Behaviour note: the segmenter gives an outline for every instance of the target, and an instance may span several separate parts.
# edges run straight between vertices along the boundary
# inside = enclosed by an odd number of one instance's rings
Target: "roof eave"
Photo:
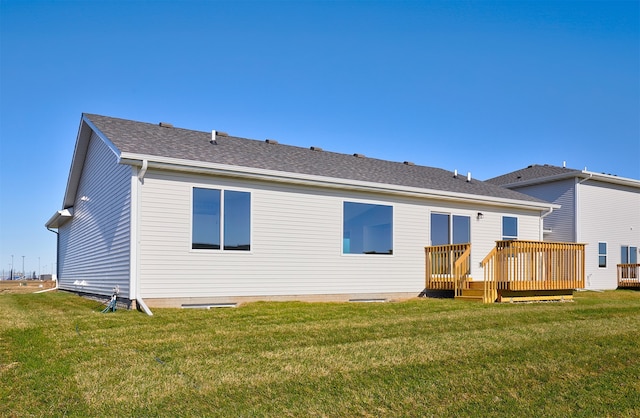
[[[45,224],[46,228],[51,229],[57,229],[73,217],[73,208],[66,208],[68,209],[58,210]]]
[[[627,186],[636,188],[640,188],[640,180],[631,179],[631,178],[620,177],[608,174],[597,173],[589,171],[583,170],[581,173],[580,177],[584,178],[588,178],[592,180],[600,181],[615,184]]]
[[[358,191],[373,191],[386,194],[408,196],[428,197],[439,200],[482,203],[486,205],[518,208],[543,211],[551,208],[558,209],[559,205],[546,202],[538,202],[503,198],[414,187],[354,180],[264,169],[228,165],[154,156],[129,153],[122,152],[120,158],[120,163],[139,166],[146,160],[149,168],[161,169],[173,171],[203,174],[213,174],[228,177],[258,180],[301,185],[344,189]]]
[[[533,179],[505,184],[501,185],[501,187],[512,189],[563,180],[574,178],[589,179],[615,184],[628,186],[638,188],[640,188],[640,180],[638,180],[610,175],[583,170],[579,171],[577,170],[550,176],[541,177]]]

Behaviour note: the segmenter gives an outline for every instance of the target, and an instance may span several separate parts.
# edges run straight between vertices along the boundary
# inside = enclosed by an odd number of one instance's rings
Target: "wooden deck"
[[[426,289],[437,290],[453,290],[456,298],[475,300],[481,300],[487,304],[507,298],[511,301],[520,300],[565,300],[571,298],[573,289],[584,288],[585,269],[584,244],[512,240],[510,241],[497,241],[496,246],[485,258],[482,262],[484,277],[482,281],[472,281],[470,273],[470,244],[462,244],[425,247],[426,263]]]
[[[617,280],[618,288],[640,288],[640,264],[617,264]]]

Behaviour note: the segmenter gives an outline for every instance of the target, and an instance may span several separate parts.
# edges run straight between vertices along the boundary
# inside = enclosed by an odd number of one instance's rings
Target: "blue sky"
[[[10,269],[13,254],[16,269],[30,271],[51,272],[55,262],[56,237],[43,225],[61,205],[82,111],[154,123],[165,121],[184,128],[207,131],[214,129],[253,139],[273,138],[286,144],[352,153],[472,173],[474,178],[485,179],[533,164],[562,165],[640,179],[640,1],[489,2],[379,1],[180,2],[124,1],[0,1],[0,272]]]

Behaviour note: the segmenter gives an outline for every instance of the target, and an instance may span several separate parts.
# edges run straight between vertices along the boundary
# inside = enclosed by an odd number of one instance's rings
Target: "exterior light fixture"
[[[477,219],[479,220],[484,218],[484,214],[480,212],[478,212],[477,215]]]

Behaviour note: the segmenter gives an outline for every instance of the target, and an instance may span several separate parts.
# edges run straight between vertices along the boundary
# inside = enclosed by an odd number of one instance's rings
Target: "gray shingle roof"
[[[540,203],[543,201],[527,195],[475,179],[468,183],[464,174],[454,178],[453,172],[437,168],[402,163],[324,151],[315,151],[308,148],[278,144],[230,136],[217,136],[217,145],[210,144],[211,133],[170,127],[91,114],[84,114],[85,118],[89,119],[121,152],[162,157],[169,157],[200,162],[213,163],[329,177],[427,189]]]
[[[486,180],[487,183],[493,184],[501,186],[510,185],[521,182],[528,182],[533,180],[559,176],[568,175],[573,175],[578,176],[582,173],[580,170],[543,164],[545,165],[531,165],[525,168]]]

